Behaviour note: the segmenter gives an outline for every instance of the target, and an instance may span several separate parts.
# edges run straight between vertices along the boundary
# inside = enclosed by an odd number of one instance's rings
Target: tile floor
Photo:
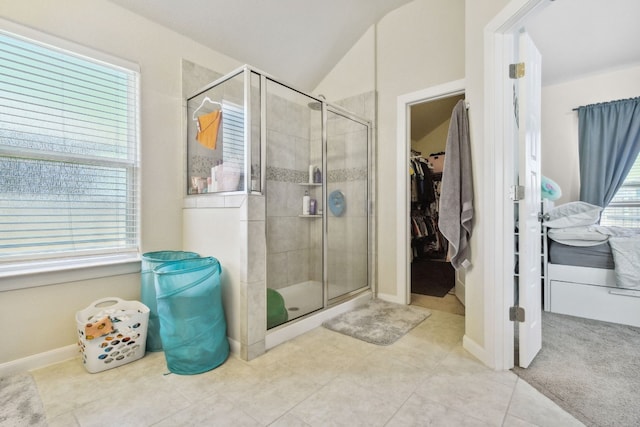
[[[232,355],[221,367],[201,375],[183,376],[168,373],[163,353],[149,353],[141,360],[102,373],[88,374],[78,359],[33,371],[51,426],[365,426],[577,426],[581,424],[511,372],[496,372],[486,368],[465,351],[461,344],[464,328],[464,316],[431,309],[432,315],[393,345],[377,346],[319,327],[273,349],[253,361],[245,362]]]
[[[428,309],[432,309],[465,316],[465,308],[454,294],[450,292],[442,298],[412,293],[411,296],[411,304],[420,306]]]

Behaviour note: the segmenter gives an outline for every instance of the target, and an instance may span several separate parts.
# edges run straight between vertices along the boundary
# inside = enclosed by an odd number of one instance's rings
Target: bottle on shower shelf
[[[320,170],[320,168],[316,167],[314,171],[314,180],[313,178],[314,183],[321,183],[322,181],[322,174]]]
[[[311,183],[309,184],[314,183],[314,175],[316,167],[315,165],[309,165],[309,169],[308,182]]]
[[[305,191],[305,196],[304,194],[303,199],[302,214],[305,215],[309,215],[310,213],[310,199],[309,192],[307,191]]]

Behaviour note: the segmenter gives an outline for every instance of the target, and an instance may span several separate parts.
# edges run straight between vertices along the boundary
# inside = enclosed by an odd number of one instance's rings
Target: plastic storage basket
[[[147,351],[162,351],[163,347],[159,329],[160,325],[158,317],[154,275],[153,270],[160,265],[165,263],[179,261],[184,259],[197,258],[201,256],[198,253],[183,251],[163,250],[165,251],[147,252],[142,255],[141,270],[141,302],[150,308],[148,329],[147,330]]]
[[[94,373],[117,367],[142,358],[145,352],[149,314],[149,308],[138,301],[126,301],[116,297],[107,297],[95,301],[86,308],[76,313],[78,341],[83,362],[88,372]]]

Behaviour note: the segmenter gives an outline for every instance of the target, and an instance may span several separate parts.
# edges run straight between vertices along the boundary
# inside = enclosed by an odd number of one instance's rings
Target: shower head
[[[308,103],[308,107],[313,110],[321,110],[322,106],[322,103],[319,101],[315,101]],[[323,101],[326,100],[325,96],[321,94],[317,97]]]

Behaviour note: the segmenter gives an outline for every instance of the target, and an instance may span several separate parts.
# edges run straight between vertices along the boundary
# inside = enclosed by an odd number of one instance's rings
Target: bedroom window
[[[622,185],[618,190],[610,203],[602,212],[600,225],[636,228],[640,228],[640,156],[638,156],[635,161],[629,173],[625,179]]]
[[[136,67],[105,55],[76,45],[82,55],[8,33],[0,30],[0,272],[14,265],[48,265],[54,262],[70,263],[85,259],[116,259],[120,257],[137,257],[139,245],[139,88],[139,73]],[[60,41],[61,45],[70,47],[71,43]]]

